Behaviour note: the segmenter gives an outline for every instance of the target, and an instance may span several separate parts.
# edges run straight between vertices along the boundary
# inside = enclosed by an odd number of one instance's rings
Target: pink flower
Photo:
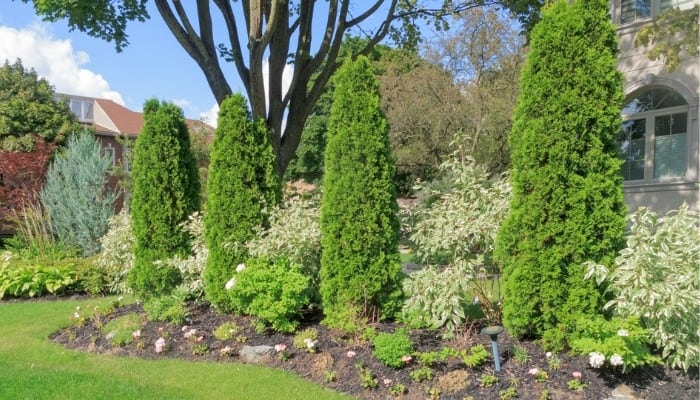
[[[197,337],[197,342],[202,342],[204,339],[204,335],[199,335],[201,336]]]
[[[165,345],[165,339],[161,337],[155,342],[155,349],[156,353],[160,353],[164,351]]]
[[[284,344],[278,344],[274,346],[275,351],[279,353],[280,352],[284,352],[287,348],[288,347]]]
[[[390,387],[393,382],[392,380],[388,378],[384,378],[383,380],[383,384],[388,387],[389,385]]]
[[[197,330],[193,328],[188,331],[183,335],[185,339],[189,339],[192,336],[196,335],[197,331]]]
[[[356,356],[356,352],[351,350],[346,353],[346,354],[348,358],[352,358]]]
[[[535,375],[539,373],[539,369],[536,367],[534,367],[528,370],[528,374],[533,375]]]
[[[574,371],[573,373],[572,371],[572,376],[577,379],[580,379],[582,377],[582,373],[578,371]]]
[[[410,363],[413,359],[412,356],[408,355],[406,355],[402,357],[402,362],[406,363]]]

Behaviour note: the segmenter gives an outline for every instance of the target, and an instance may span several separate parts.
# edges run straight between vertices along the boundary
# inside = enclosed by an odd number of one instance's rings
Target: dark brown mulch
[[[502,371],[497,374],[498,383],[490,387],[480,387],[480,375],[494,373],[493,359],[477,369],[467,368],[461,361],[450,360],[433,368],[434,378],[428,382],[416,383],[411,378],[409,373],[421,367],[414,362],[399,370],[385,366],[372,357],[372,345],[348,338],[318,323],[319,315],[310,314],[301,329],[314,327],[318,332],[317,352],[311,353],[292,347],[293,336],[269,332],[259,334],[251,327],[252,319],[220,314],[205,304],[191,304],[186,328],[162,323],[148,322],[141,330],[141,337],[136,341],[122,347],[113,347],[97,327],[113,318],[130,313],[143,313],[140,305],[129,305],[117,308],[114,312],[55,333],[51,339],[69,348],[98,353],[104,353],[153,359],[165,357],[222,362],[239,362],[238,352],[243,345],[269,345],[286,344],[290,357],[284,361],[273,355],[262,357],[261,363],[292,372],[309,381],[364,399],[421,399],[430,398],[428,390],[435,388],[440,391],[439,399],[462,399],[471,396],[475,399],[500,399],[500,392],[514,386],[520,399],[540,399],[543,391],[548,390],[551,399],[608,399],[615,388],[623,383],[633,389],[639,397],[647,400],[686,399],[700,399],[697,369],[689,374],[661,367],[641,368],[627,374],[617,371],[591,369],[586,357],[571,357],[565,354],[559,355],[561,365],[560,369],[548,371],[546,354],[535,343],[515,340],[504,333],[499,336],[499,343]],[[478,343],[484,344],[490,352],[491,346],[488,338],[477,333],[480,327],[475,325],[450,340],[442,340],[437,332],[415,329],[410,335],[416,351],[438,351],[444,347],[467,348]],[[234,321],[240,328],[236,338],[224,341],[215,340],[213,332],[221,323]],[[360,361],[377,377],[378,385],[374,390],[361,387],[357,366]],[[197,330],[197,336],[203,335],[201,342],[197,342],[200,350],[206,344],[207,352],[195,356],[193,342],[184,338],[184,332],[193,328]],[[582,380],[587,386],[583,391],[571,391],[566,386],[574,371],[582,372]],[[531,359],[526,363],[519,363],[513,359],[512,350],[516,345],[527,349]],[[527,372],[534,367],[547,370],[549,376],[546,382],[538,382]],[[390,387],[401,383],[408,390],[403,394],[394,398],[389,391]],[[156,353],[154,344],[159,337],[166,337],[167,347],[163,353]],[[376,332],[393,331],[397,326],[393,324],[377,324]],[[228,345],[232,350],[228,355],[222,355],[220,351]],[[349,351],[356,352],[352,358],[347,355]]]

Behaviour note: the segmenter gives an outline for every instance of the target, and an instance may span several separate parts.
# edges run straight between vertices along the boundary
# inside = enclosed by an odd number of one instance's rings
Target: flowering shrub
[[[572,352],[579,355],[589,355],[589,360],[592,367],[597,368],[601,367],[607,359],[612,367],[622,366],[624,371],[643,365],[658,363],[659,359],[651,354],[648,345],[648,332],[639,326],[638,320],[631,318],[624,319],[617,317],[607,320],[599,316],[592,319],[588,318],[579,320],[576,325],[576,330],[569,342]]]
[[[161,353],[165,350],[166,344],[165,339],[162,337],[160,337],[155,343],[155,352],[157,353]]]
[[[247,260],[246,267],[236,274],[235,280],[228,290],[234,311],[258,317],[256,329],[262,332],[268,324],[275,330],[281,332],[293,332],[299,324],[295,319],[303,307],[309,304],[311,290],[309,277],[303,274],[299,265],[292,263],[285,259],[278,259],[273,261],[263,258]]]
[[[641,208],[631,216],[631,231],[627,239],[627,245],[615,260],[616,268],[611,272],[604,266],[590,262],[586,263],[588,269],[587,278],[594,277],[599,285],[605,283],[613,298],[604,308],[613,308],[615,313],[623,318],[632,317],[639,318],[641,325],[649,329],[650,342],[662,350],[662,356],[670,367],[680,367],[686,370],[700,363],[700,279],[700,213],[691,210],[684,204],[679,210],[670,212],[662,219],[646,208]],[[628,367],[630,361],[623,355]]]

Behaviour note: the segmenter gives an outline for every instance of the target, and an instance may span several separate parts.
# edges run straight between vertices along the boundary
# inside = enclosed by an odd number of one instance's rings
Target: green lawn
[[[267,368],[234,363],[192,362],[165,359],[156,361],[114,356],[93,355],[66,349],[50,341],[48,337],[52,332],[69,323],[68,318],[79,304],[83,310],[110,300],[84,300],[80,301],[48,301],[13,303],[0,303],[0,395],[2,399],[224,399],[350,399],[345,396],[324,389],[285,372]]]

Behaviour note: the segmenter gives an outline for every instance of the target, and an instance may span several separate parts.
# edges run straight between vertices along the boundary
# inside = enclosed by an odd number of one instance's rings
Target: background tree
[[[461,106],[458,111],[460,115],[460,128],[453,137],[454,146],[460,153],[463,158],[469,156],[493,173],[505,172],[510,164],[507,139],[512,123],[512,113],[517,99],[520,71],[524,58],[524,39],[515,29],[512,17],[495,8],[480,8],[466,11],[449,19],[450,30],[436,33],[435,38],[424,45],[426,59],[450,72],[461,95]]]
[[[458,87],[454,84],[452,75],[440,66],[429,62],[419,56],[416,52],[398,49],[383,50],[381,59],[375,63],[381,94],[381,106],[389,123],[391,148],[397,169],[397,177],[396,182],[401,193],[410,193],[416,179],[429,180],[433,177],[443,160],[450,154],[456,133],[462,130],[467,121],[464,117],[466,113],[464,99]]]
[[[221,105],[217,130],[212,148],[207,191],[207,211],[205,217],[205,232],[207,245],[210,252],[205,273],[205,290],[207,299],[220,309],[229,310],[233,306],[224,285],[234,276],[237,264],[245,262],[248,255],[244,244],[255,236],[254,228],[266,224],[268,210],[279,203],[281,195],[279,180],[276,173],[273,152],[262,120],[252,121],[245,99],[242,95],[234,95],[225,100]],[[231,246],[223,246],[226,242]]]
[[[379,86],[372,73],[370,62],[365,56],[349,62],[339,71],[329,120],[328,141],[325,157],[324,189],[321,210],[322,255],[321,264],[321,292],[326,324],[350,330],[354,324],[365,318],[373,320],[392,316],[401,305],[400,262],[398,251],[399,227],[398,208],[393,180],[395,169],[390,153],[387,122],[380,109]]]
[[[84,255],[89,256],[97,253],[100,249],[99,239],[107,232],[109,219],[114,213],[114,203],[118,194],[106,187],[112,165],[111,158],[103,156],[101,146],[92,133],[84,131],[69,137],[65,149],[55,157],[47,173],[45,186],[40,195],[42,205],[49,218],[52,232],[56,238],[66,244],[81,248]]]
[[[153,261],[169,258],[174,255],[182,255],[189,251],[189,241],[188,234],[179,228],[179,224],[187,219],[190,214],[199,209],[200,187],[198,173],[191,150],[188,132],[182,112],[178,107],[172,104],[151,99],[144,106],[144,126],[136,141],[134,150],[132,175],[134,182],[131,203],[132,226],[135,239],[135,262],[129,276],[129,284],[137,295],[146,297],[159,295],[167,293],[179,283],[179,271],[166,265],[154,266]]]
[[[591,259],[610,266],[624,244],[625,208],[622,193],[621,163],[615,141],[620,125],[620,109],[623,99],[621,74],[616,70],[617,42],[616,31],[606,14],[607,2],[603,0],[566,2],[562,0],[545,9],[541,22],[532,30],[530,51],[522,75],[520,92],[510,139],[512,163],[511,180],[513,195],[510,212],[499,231],[496,243],[496,257],[503,263],[504,283],[503,323],[513,335],[543,337],[545,346],[556,348],[562,345],[566,328],[578,318],[588,318],[600,311],[602,296],[593,282],[584,280],[583,262]]]
[[[187,8],[180,2],[154,0],[157,10],[178,42],[202,70],[216,99],[220,103],[233,92],[220,63],[221,58],[233,63],[251,105],[253,118],[265,120],[276,157],[278,174],[282,177],[299,143],[304,124],[333,73],[342,63],[337,59],[344,36],[354,30],[368,37],[367,45],[351,55],[367,54],[377,43],[389,36],[411,46],[416,44],[420,35],[416,18],[435,18],[496,2],[488,1],[418,1],[380,0],[365,2],[348,0],[312,1],[216,1],[198,0],[195,6]],[[22,0],[33,4],[37,14],[51,21],[66,19],[70,28],[78,29],[98,38],[114,41],[118,51],[128,43],[127,22],[147,20],[146,0],[111,1],[103,0],[60,1]],[[291,58],[294,64],[293,75],[289,89],[284,93],[282,75]],[[313,29],[314,21],[325,21],[323,35],[316,35]],[[532,0],[519,0],[519,10],[530,11],[529,4],[540,2]],[[222,21],[227,29],[213,29],[213,20]],[[397,31],[395,22],[402,22],[405,29]],[[222,38],[215,38],[214,32],[224,32]]]
[[[32,150],[35,140],[28,134],[34,134],[49,142],[62,142],[67,134],[75,127],[75,117],[66,103],[56,99],[52,86],[44,79],[39,79],[34,70],[25,70],[19,58],[13,65],[6,61],[0,70],[0,147],[9,150]]]

